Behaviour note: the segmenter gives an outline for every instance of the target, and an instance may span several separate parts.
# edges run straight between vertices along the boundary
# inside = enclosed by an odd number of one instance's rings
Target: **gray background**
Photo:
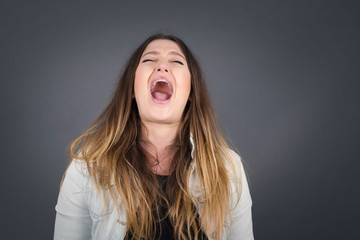
[[[1,36],[0,40],[1,98],[1,224],[1,239],[52,239],[56,202],[60,180],[68,161],[65,152],[67,145],[87,128],[107,104],[126,60],[132,52],[149,34],[160,31],[175,34],[183,38],[194,52],[203,68],[217,113],[225,133],[240,152],[246,164],[253,201],[253,218],[255,239],[360,239],[359,228],[359,123],[359,9],[358,1],[248,1],[128,1],[0,1]]]

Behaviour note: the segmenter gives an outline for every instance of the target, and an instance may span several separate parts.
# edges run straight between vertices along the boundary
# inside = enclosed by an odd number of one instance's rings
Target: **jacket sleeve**
[[[91,239],[91,235],[92,223],[88,208],[86,194],[87,176],[83,168],[74,159],[67,170],[60,190],[56,207],[56,215],[54,235],[54,240],[80,240]]]
[[[236,206],[232,209],[231,214],[231,221],[230,230],[227,239],[235,240],[253,240],[254,238],[253,234],[252,217],[252,213],[251,209],[252,205],[252,201],[245,172],[239,156],[234,152],[232,153],[235,154],[235,159],[239,161],[241,169],[241,195],[239,201]],[[233,199],[237,199],[237,194],[234,194]]]

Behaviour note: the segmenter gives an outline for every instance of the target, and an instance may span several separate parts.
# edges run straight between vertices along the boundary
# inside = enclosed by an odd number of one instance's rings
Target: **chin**
[[[157,115],[152,117],[148,119],[149,121],[150,122],[162,124],[171,124],[178,123],[180,120],[181,119],[175,116],[163,115],[159,114]]]

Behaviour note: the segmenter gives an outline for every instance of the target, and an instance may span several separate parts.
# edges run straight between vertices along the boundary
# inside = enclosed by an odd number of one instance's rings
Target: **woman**
[[[158,34],[150,37],[141,44],[131,57],[120,80],[111,102],[90,128],[73,142],[70,148],[70,155],[73,160],[67,170],[63,180],[56,208],[55,239],[253,239],[251,213],[252,202],[239,155],[229,149],[218,127],[198,63],[182,40],[174,36]]]

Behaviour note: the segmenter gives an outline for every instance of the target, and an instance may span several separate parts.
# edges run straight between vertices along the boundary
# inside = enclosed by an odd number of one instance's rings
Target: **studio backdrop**
[[[267,240],[290,239],[360,239],[359,226],[359,129],[359,1],[245,1],[39,1],[14,1],[0,3],[1,134],[1,198],[2,214],[0,227],[2,239],[52,239],[55,219],[55,206],[62,176],[69,161],[66,150],[71,141],[87,129],[108,103],[130,53],[150,34],[161,32],[177,35],[188,44],[201,64],[216,112],[225,135],[242,157],[246,168],[253,201],[254,238]]]

